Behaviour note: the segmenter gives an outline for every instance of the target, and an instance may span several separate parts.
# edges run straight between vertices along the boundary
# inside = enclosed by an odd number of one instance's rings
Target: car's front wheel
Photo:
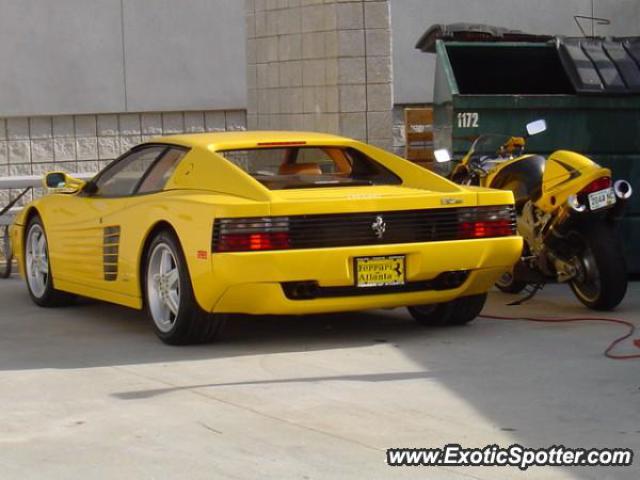
[[[38,305],[42,307],[55,307],[65,305],[71,303],[76,296],[54,289],[49,259],[49,252],[46,234],[40,217],[34,215],[29,222],[26,230],[24,250],[25,266],[25,274],[29,293],[33,301]]]
[[[476,318],[483,309],[487,296],[486,292],[485,294],[476,295],[458,298],[452,301],[443,303],[427,305],[411,306],[408,309],[413,318],[419,323],[426,326],[437,326],[462,325],[470,322]]]
[[[218,335],[224,323],[224,315],[206,313],[200,308],[195,299],[185,259],[177,239],[171,232],[163,231],[154,237],[146,253],[144,285],[146,308],[157,335],[163,342],[173,345],[179,345],[210,342]]]

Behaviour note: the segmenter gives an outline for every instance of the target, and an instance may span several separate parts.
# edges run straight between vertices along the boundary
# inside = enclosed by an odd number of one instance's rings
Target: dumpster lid
[[[566,37],[558,37],[556,41],[559,58],[573,86],[578,93],[602,94],[629,94],[640,93],[640,37],[600,38]]]
[[[436,40],[440,39],[451,41],[518,42],[546,42],[552,39],[552,36],[526,33],[519,30],[509,29],[502,27],[483,24],[465,23],[454,23],[452,24],[434,24],[424,33],[417,43],[415,47],[424,52],[435,53],[435,48]]]
[[[467,23],[454,23],[452,24],[437,24],[430,26],[417,43],[416,48],[429,53],[435,53],[436,40],[449,41],[495,43],[507,42],[546,43],[553,49],[554,44],[561,64],[575,92],[579,94],[621,95],[640,94],[640,37],[616,37],[608,38],[551,36],[532,34],[491,25]]]

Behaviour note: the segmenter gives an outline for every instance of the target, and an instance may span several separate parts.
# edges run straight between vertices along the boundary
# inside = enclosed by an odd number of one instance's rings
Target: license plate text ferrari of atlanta
[[[361,257],[355,259],[356,267],[357,286],[362,287],[387,286],[390,285],[401,285],[405,283],[405,257],[401,255],[396,256],[380,257]]]

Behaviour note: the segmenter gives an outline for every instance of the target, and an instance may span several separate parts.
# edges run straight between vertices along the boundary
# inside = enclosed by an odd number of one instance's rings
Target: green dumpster
[[[525,123],[540,118],[546,119],[548,130],[544,134],[531,138],[527,145],[529,151],[546,154],[558,149],[567,149],[579,152],[612,169],[614,178],[624,178],[631,182],[635,191],[628,204],[626,216],[621,223],[630,273],[640,273],[640,197],[640,38],[593,39],[539,36],[482,25],[456,24],[447,26],[437,25],[430,28],[415,47],[437,55],[434,94],[434,148],[448,148],[456,158],[462,156],[477,136],[486,133],[505,133],[522,134]]]

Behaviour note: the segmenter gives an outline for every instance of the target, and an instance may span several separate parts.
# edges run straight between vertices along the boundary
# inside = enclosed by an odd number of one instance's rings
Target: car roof
[[[313,145],[325,144],[338,145],[343,145],[355,143],[355,141],[347,138],[325,133],[294,131],[233,131],[231,132],[219,132],[175,135],[159,137],[152,140],[153,143],[162,143],[175,144],[187,147],[199,147],[216,151],[228,149],[257,147],[261,144],[296,143],[303,142]]]

